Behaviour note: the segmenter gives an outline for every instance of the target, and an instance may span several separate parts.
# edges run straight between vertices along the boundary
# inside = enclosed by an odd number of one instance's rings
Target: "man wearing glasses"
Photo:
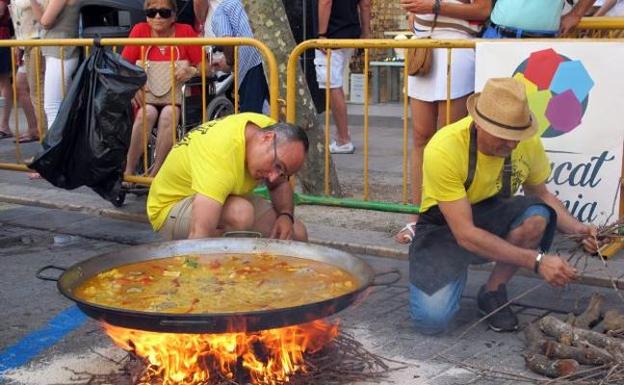
[[[189,239],[221,236],[224,232],[249,230],[261,233],[266,237],[307,241],[307,234],[304,225],[294,218],[293,192],[288,181],[289,176],[294,174],[302,167],[309,146],[307,135],[300,127],[285,123],[278,123],[266,116],[254,113],[241,113],[205,123],[190,132],[172,149],[152,184],[147,202],[147,211],[152,227],[167,239]],[[253,190],[262,181],[270,191],[271,202],[251,194]]]

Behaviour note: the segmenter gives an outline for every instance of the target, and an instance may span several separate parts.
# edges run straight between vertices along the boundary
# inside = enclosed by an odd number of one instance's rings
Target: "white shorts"
[[[343,87],[344,80],[343,78],[343,74],[350,61],[353,51],[351,48],[344,48],[340,49],[333,49],[331,52],[331,59],[330,64],[331,68],[330,79],[330,89],[339,88]],[[326,66],[327,62],[325,53],[317,49],[315,52],[315,57],[314,62],[316,70],[316,76],[319,88],[324,89],[326,88],[326,83],[327,79]]]

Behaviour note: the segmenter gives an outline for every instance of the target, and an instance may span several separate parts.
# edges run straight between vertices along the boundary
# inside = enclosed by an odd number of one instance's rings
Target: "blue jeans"
[[[457,279],[431,295],[428,295],[412,284],[409,285],[409,304],[410,314],[418,331],[424,334],[431,335],[439,334],[446,331],[451,321],[459,309],[459,303],[466,284],[467,276],[467,271],[464,271]],[[544,218],[548,224],[550,220],[550,212],[542,205],[531,205],[512,222],[510,229],[512,230],[520,226],[527,218],[535,216],[540,216]]]

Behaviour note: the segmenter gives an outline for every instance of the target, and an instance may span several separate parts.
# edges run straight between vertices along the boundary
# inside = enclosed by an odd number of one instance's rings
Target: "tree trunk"
[[[275,55],[278,65],[278,71],[280,75],[280,94],[283,99],[286,94],[286,71],[289,54],[295,47],[295,41],[291,32],[285,9],[281,0],[242,0],[255,38],[265,44]],[[319,195],[323,193],[324,187],[325,144],[324,133],[324,126],[318,123],[323,120],[318,116],[306,81],[303,76],[302,71],[298,71],[297,80],[298,97],[296,107],[297,124],[301,126],[306,132],[310,141],[310,149],[304,167],[298,174],[304,192]],[[341,196],[341,190],[334,166],[330,157],[330,190],[333,195]],[[267,69],[265,64],[265,74]]]

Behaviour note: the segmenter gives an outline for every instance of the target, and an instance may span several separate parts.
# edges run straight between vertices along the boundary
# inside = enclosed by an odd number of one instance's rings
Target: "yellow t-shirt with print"
[[[241,113],[205,123],[189,132],[173,147],[152,183],[147,201],[147,214],[154,230],[159,230],[164,223],[171,208],[180,200],[198,193],[211,198],[223,204],[229,195],[244,195],[250,193],[258,183],[247,171],[245,159],[245,127],[249,121],[262,128],[276,123],[272,118],[256,113]]]
[[[502,189],[502,171],[504,163],[504,158],[493,156],[489,156],[477,151],[477,162],[473,181],[467,192],[464,186],[468,173],[470,130],[473,118],[467,117],[437,131],[425,148],[423,164],[423,188],[421,208],[422,213],[441,202],[455,201],[467,196],[469,201],[474,204],[496,195]],[[512,191],[516,191],[522,184],[535,185],[545,182],[550,174],[550,164],[539,136],[536,135],[527,140],[521,141],[512,153]]]

